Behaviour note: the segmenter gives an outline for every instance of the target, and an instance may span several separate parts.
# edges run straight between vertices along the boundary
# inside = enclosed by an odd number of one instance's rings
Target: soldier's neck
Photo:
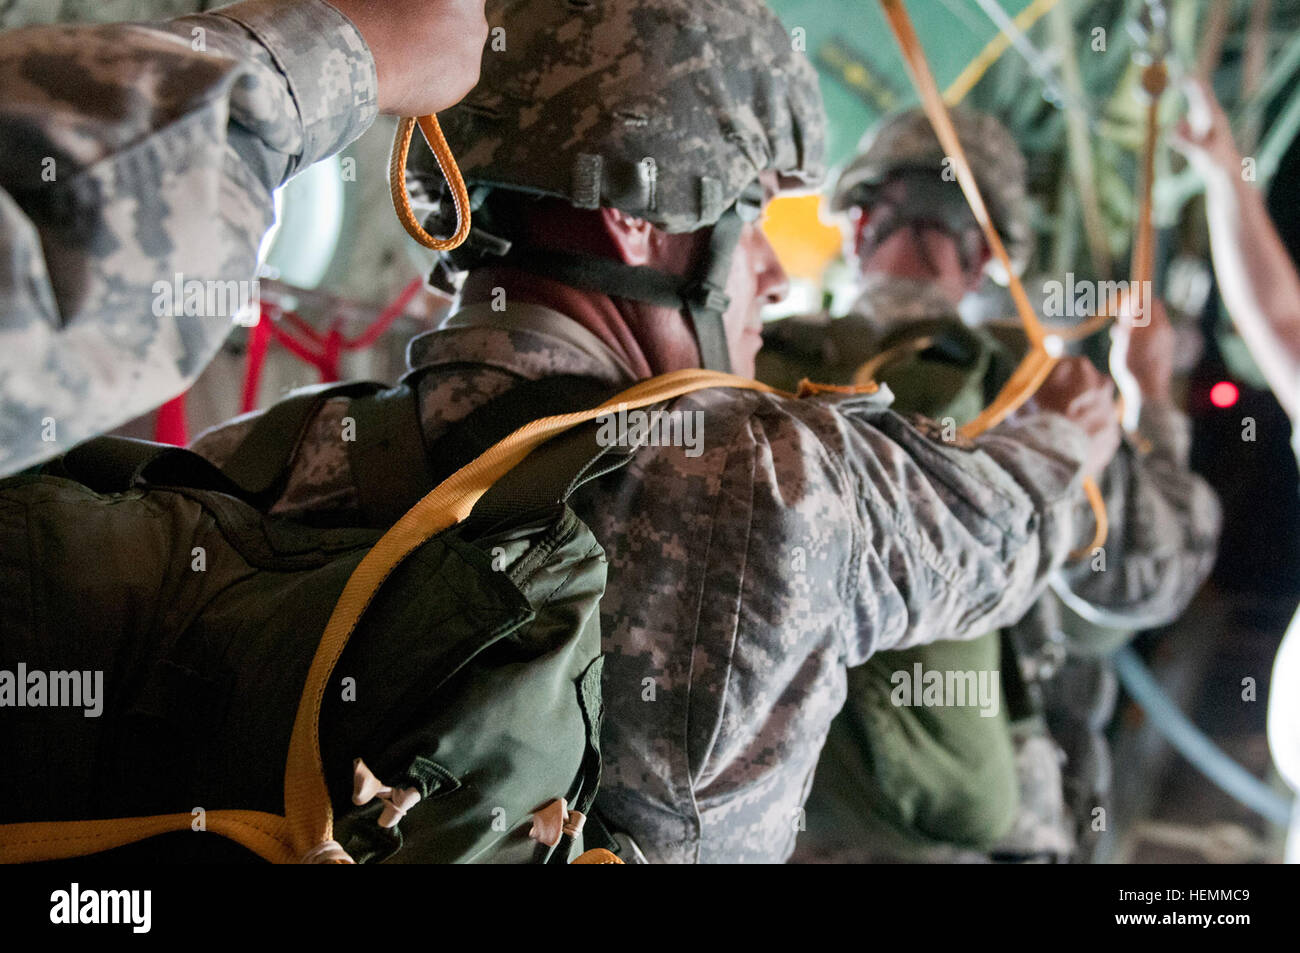
[[[474,270],[468,274],[462,287],[460,298],[462,306],[484,303],[507,308],[512,301],[539,305],[569,316],[585,326],[597,326],[626,321],[628,317],[617,302],[602,293],[575,288],[549,278],[507,266],[493,266]]]

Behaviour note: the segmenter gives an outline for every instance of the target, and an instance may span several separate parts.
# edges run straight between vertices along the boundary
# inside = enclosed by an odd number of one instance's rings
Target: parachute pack
[[[580,484],[626,462],[630,449],[602,445],[592,420],[613,409],[647,407],[705,387],[764,385],[703,371],[681,371],[642,383],[602,403],[593,399],[595,385],[554,378],[522,385],[478,410],[425,452],[412,390],[369,384],[322,385],[296,394],[266,411],[222,470],[180,448],[110,436],[83,443],[41,473],[0,482],[0,512],[6,535],[0,620],[0,669],[39,673],[102,672],[101,711],[91,718],[83,707],[15,708],[2,723],[11,794],[0,813],[0,861],[55,860],[111,850],[115,859],[306,862],[567,862],[578,850],[600,776],[601,664],[598,608],[607,569],[600,545],[564,502]],[[267,513],[314,410],[330,397],[348,397],[358,440],[349,450],[363,505],[353,526],[311,526]],[[534,421],[539,405],[568,412]],[[619,862],[603,849],[582,862]],[[433,486],[437,471],[455,471]]]

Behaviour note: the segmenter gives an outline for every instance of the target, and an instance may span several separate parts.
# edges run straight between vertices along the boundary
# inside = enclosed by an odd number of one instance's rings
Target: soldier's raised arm
[[[273,217],[272,190],[309,165],[340,150],[369,127],[378,111],[429,113],[451,104],[474,84],[485,32],[481,0],[405,0],[380,6],[353,0],[254,0],[162,23],[34,27],[0,34],[0,327],[0,474],[22,469],[157,405],[183,390],[207,363],[250,298],[259,247]]]
[[[1051,412],[1022,415],[961,446],[925,435],[893,413],[880,415],[845,436],[845,457],[850,471],[858,474],[859,504],[851,524],[858,535],[849,583],[856,594],[858,641],[848,644],[848,665],[859,664],[875,651],[946,638],[972,638],[1019,619],[1073,550],[1083,545],[1090,530],[1081,487],[1082,477],[1104,468],[1119,436],[1104,411],[1111,401],[1107,384],[1074,376],[1060,386],[1068,406],[1051,405]]]
[[[1125,321],[1116,326],[1111,358],[1113,372],[1132,380],[1131,397],[1141,399],[1136,433],[1122,446],[1099,480],[1109,524],[1106,543],[1065,566],[1052,586],[1066,604],[1090,622],[1114,628],[1139,629],[1168,624],[1182,612],[1210,572],[1216,553],[1222,510],[1210,485],[1189,469],[1190,423],[1170,397],[1170,384],[1173,374],[1173,331],[1160,301],[1152,300],[1147,322],[1130,328]]]
[[[1210,85],[1202,80],[1188,80],[1185,85],[1189,113],[1176,129],[1171,141],[1198,171],[1205,182],[1207,223],[1215,275],[1228,313],[1278,401],[1294,422],[1300,421],[1300,276],[1271,218],[1253,172],[1254,158],[1242,157],[1233,139],[1230,124]],[[1300,436],[1295,443],[1300,453]]]

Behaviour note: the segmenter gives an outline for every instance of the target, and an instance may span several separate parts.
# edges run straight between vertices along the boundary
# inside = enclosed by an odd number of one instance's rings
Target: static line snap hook
[[[421,798],[420,792],[412,788],[396,788],[383,784],[365,764],[362,759],[358,758],[354,760],[354,782],[353,803],[359,806],[367,804],[376,797],[386,803],[378,819],[379,827],[390,828],[395,826],[401,819]]]

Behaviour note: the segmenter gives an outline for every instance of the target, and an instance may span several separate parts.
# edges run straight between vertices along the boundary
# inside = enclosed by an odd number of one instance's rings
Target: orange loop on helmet
[[[468,194],[463,177],[434,115],[417,118],[407,117],[399,121],[390,162],[390,190],[398,219],[411,237],[424,246],[439,251],[448,251],[461,245],[469,235],[471,224]],[[440,239],[428,233],[413,213],[406,185],[406,165],[413,133],[417,123],[426,140],[450,189],[457,217],[457,229],[450,238]]]

